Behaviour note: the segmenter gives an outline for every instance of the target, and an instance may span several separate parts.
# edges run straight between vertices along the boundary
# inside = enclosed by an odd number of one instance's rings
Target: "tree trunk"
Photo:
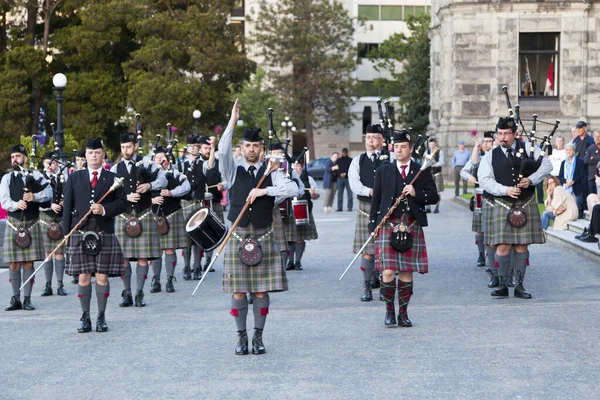
[[[306,123],[306,139],[307,147],[310,151],[311,159],[315,159],[317,157],[315,148],[314,143],[313,129],[313,125],[312,121],[310,121]]]

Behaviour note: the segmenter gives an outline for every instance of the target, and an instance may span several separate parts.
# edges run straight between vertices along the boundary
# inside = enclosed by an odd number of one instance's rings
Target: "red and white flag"
[[[545,96],[554,96],[554,80],[553,61],[553,57],[551,57],[545,88],[544,93]]]

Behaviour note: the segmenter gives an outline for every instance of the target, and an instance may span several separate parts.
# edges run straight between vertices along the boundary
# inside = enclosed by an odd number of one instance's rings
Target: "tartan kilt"
[[[309,224],[305,225],[296,225],[297,233],[297,239],[306,241],[309,240],[314,240],[318,239],[318,234],[315,222],[312,211],[309,214]]]
[[[353,252],[354,254],[358,253],[370,235],[369,230],[369,218],[371,205],[370,202],[364,201],[359,199],[359,209],[356,221],[354,241],[353,244]],[[375,253],[375,244],[372,240],[367,246],[363,252],[363,254],[371,255]]]
[[[213,200],[212,205],[212,211],[214,212],[221,222],[225,222],[224,217],[223,207],[220,202],[214,202]]]
[[[472,219],[472,232],[483,232],[482,227],[482,209],[479,213],[473,212]]]
[[[5,228],[5,232],[3,248],[3,258],[6,263],[17,262],[40,261],[45,259],[44,246],[41,227],[37,219],[28,221],[21,221],[15,218],[9,217]],[[21,249],[14,244],[14,237],[16,232],[8,224],[8,223],[12,224],[15,228],[29,228],[31,239],[31,243],[29,247],[25,249]]]
[[[484,234],[484,242],[486,245],[490,245],[491,235],[490,237],[491,218],[492,214],[491,213],[491,208],[490,204],[488,200],[484,198],[482,204],[482,227],[481,227]]]
[[[66,273],[71,276],[88,273],[95,274],[95,273],[108,275],[110,277],[122,276],[125,272],[124,258],[122,250],[116,235],[104,232],[100,232],[101,242],[102,248],[99,254],[95,256],[88,255],[84,253],[81,245],[82,233],[76,230],[70,238],[66,254]]]
[[[434,174],[434,179],[436,186],[438,194],[439,193],[443,191],[444,191],[444,183],[442,171],[438,173]]]
[[[48,225],[54,221],[60,224],[62,229],[62,217],[54,219],[51,215],[47,214],[44,212],[40,212],[40,228],[42,232],[44,250],[46,254],[51,253],[56,247],[68,232],[63,232],[63,237],[58,240],[53,240],[47,235]],[[65,248],[65,244],[57,250],[55,254],[64,254]],[[55,214],[54,212],[51,213]]]
[[[295,242],[298,240],[297,229],[297,224],[296,226],[294,215],[293,217],[293,213],[292,216],[287,218],[282,218],[283,229],[285,237],[285,239],[289,242]]]
[[[134,238],[127,235],[125,231],[126,220],[131,216],[125,213],[121,214],[116,220],[115,227],[115,233],[122,250],[124,258],[134,261],[138,259],[155,259],[160,258],[162,253],[159,242],[157,242],[158,234],[153,213],[149,210],[142,213],[142,218],[138,217],[142,226],[142,232],[140,236]]]
[[[275,240],[281,252],[282,251],[287,251],[287,241],[285,235],[283,223],[283,219],[277,205],[273,210],[273,224],[272,222],[274,240]]]
[[[199,210],[204,207],[203,202],[194,200],[183,200],[181,201],[184,224],[184,230],[186,224],[187,226],[187,221]],[[194,244],[189,236],[186,231],[185,239],[186,243],[185,248],[190,247]]]
[[[164,249],[178,249],[188,247],[189,239],[185,228],[184,211],[180,209],[167,216],[166,216],[169,226],[169,230],[167,234],[161,235],[157,233],[159,237],[161,250]]]
[[[413,243],[412,248],[403,253],[399,252],[392,248],[389,238],[393,230],[389,223],[386,223],[376,238],[375,265],[377,270],[392,270],[400,272],[417,272],[423,274],[428,273],[428,258],[424,234],[422,227],[417,223],[411,227],[410,231],[413,236]],[[390,222],[397,224],[401,222],[408,225],[412,224],[415,219],[403,214],[401,218],[390,218]]]
[[[228,240],[225,250],[222,285],[225,292],[249,292],[254,293],[267,292],[288,291],[288,283],[287,276],[282,261],[280,250],[271,233],[260,242],[263,255],[261,262],[255,266],[245,266],[240,260],[238,254],[240,241],[233,236]],[[259,238],[273,228],[254,229],[250,223],[247,227],[243,228],[238,226],[235,230],[236,234],[243,239],[247,237]]]
[[[488,220],[490,223],[488,231],[490,236],[490,244],[494,246],[500,244],[521,244],[525,245],[532,244],[541,244],[545,243],[545,239],[541,223],[541,219],[535,198],[528,201],[524,210],[527,216],[527,222],[525,226],[521,228],[515,228],[510,225],[507,220],[508,210],[497,203],[490,207]]]

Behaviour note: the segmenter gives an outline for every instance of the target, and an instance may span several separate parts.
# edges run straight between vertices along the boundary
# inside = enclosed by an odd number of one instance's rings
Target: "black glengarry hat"
[[[262,133],[261,128],[254,129],[246,128],[243,133],[242,140],[249,142],[261,142],[262,140],[261,131]]]
[[[270,144],[269,149],[270,151],[277,150],[284,150],[283,145],[279,142],[274,142]]]
[[[85,150],[80,150],[76,152],[76,157],[83,158],[85,158],[86,157]]]
[[[366,133],[376,133],[383,134],[383,130],[381,126],[382,125],[376,124],[372,125],[368,125],[366,128]]]
[[[210,142],[208,137],[203,135],[196,137],[196,141],[195,142],[196,144],[205,145],[210,145]]]
[[[27,151],[25,147],[21,144],[17,144],[17,145],[11,147],[10,152],[12,154],[16,153],[20,153],[26,156],[27,156]]]
[[[195,144],[198,137],[199,136],[193,135],[191,135],[186,138],[186,144]]]
[[[104,149],[104,145],[102,139],[100,138],[88,138],[86,142],[86,149],[94,150],[97,149]],[[125,142],[121,141],[121,143],[127,143],[128,141]]]
[[[137,139],[137,137],[135,133],[129,132],[130,133],[121,134],[120,137],[120,143],[128,143],[133,142],[131,143],[136,143]]]
[[[42,160],[51,159],[52,159],[52,158],[54,154],[54,152],[48,151],[46,152],[45,152],[42,158]]]
[[[400,143],[411,142],[411,140],[410,133],[406,130],[401,130],[399,131],[394,131],[394,134],[392,138],[392,142],[393,144]]]
[[[511,129],[513,133],[517,131],[517,125],[513,117],[500,117],[497,124],[497,129]]]
[[[495,132],[495,131],[485,131],[483,137],[486,138],[492,138],[493,140]]]
[[[167,151],[167,148],[164,146],[157,146],[155,150],[155,151],[156,154],[161,153],[165,153],[166,155]]]

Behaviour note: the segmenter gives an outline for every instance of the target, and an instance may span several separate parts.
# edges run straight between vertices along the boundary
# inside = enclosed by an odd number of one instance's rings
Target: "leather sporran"
[[[475,210],[476,200],[476,196],[472,196],[470,199],[469,204],[469,208],[471,212],[474,212]]]
[[[239,249],[239,257],[242,263],[248,266],[254,266],[258,264],[262,259],[262,251],[261,247],[259,243],[256,239],[252,238],[246,238],[241,242]]]
[[[408,226],[402,223],[395,226],[390,236],[390,243],[393,249],[401,253],[406,252],[412,248],[413,242],[413,237]]]
[[[156,216],[155,219],[156,224],[158,233],[161,235],[166,235],[169,231],[170,227],[168,222],[166,218],[163,216]]]
[[[524,227],[527,223],[527,215],[525,212],[524,207],[518,206],[513,205],[510,209],[507,215],[507,221],[512,227],[516,228],[520,228]]]
[[[24,228],[18,228],[15,233],[14,240],[14,244],[18,247],[23,249],[28,248],[31,244],[31,235],[28,229]]]
[[[142,225],[139,219],[135,217],[129,217],[126,222],[125,227],[125,229],[127,236],[135,238],[140,236],[142,232]]]
[[[83,233],[81,244],[83,252],[87,255],[95,256],[100,253],[102,247],[101,242],[101,238],[99,234],[93,231],[87,231]]]
[[[51,222],[48,226],[47,232],[47,236],[52,240],[58,240],[62,238],[63,237],[62,233],[62,229],[60,224],[56,222]]]

